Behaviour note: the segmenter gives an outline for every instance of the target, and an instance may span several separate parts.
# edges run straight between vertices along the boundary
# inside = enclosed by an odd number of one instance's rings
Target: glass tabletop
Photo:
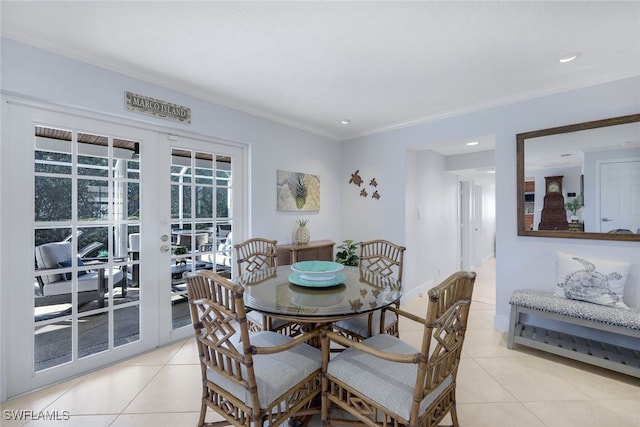
[[[243,274],[234,280],[245,288],[244,297],[246,307],[272,316],[289,319],[315,321],[323,320],[331,321],[355,316],[383,308],[395,303],[402,295],[400,284],[394,279],[366,271],[361,274],[357,267],[346,267],[331,280],[317,281],[301,280],[288,265]]]

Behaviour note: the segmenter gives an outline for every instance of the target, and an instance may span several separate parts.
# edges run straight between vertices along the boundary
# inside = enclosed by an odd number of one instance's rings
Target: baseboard
[[[431,279],[427,281],[405,293],[403,295],[401,298],[401,304],[405,304],[411,301],[424,295],[430,289],[434,286],[434,281],[435,280]]]
[[[507,316],[495,315],[493,320],[494,326],[495,329],[501,332],[507,332],[509,324],[509,317]]]

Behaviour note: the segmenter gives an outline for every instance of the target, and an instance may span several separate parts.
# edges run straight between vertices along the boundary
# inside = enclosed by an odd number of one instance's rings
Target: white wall
[[[456,271],[459,247],[457,237],[458,221],[458,179],[455,174],[447,173],[445,169],[445,157],[430,150],[407,150],[406,155],[406,182],[405,186],[406,206],[406,240],[402,239],[407,249],[404,275],[405,299],[411,299],[427,289],[452,272]],[[403,214],[399,208],[395,216],[399,217]],[[400,240],[398,236],[390,239],[396,242]]]
[[[495,326],[506,331],[509,311],[508,299],[514,289],[521,288],[551,289],[555,282],[555,253],[561,250],[585,256],[597,256],[634,262],[625,300],[629,305],[640,307],[640,293],[634,290],[639,286],[640,268],[640,245],[636,242],[626,242],[526,237],[517,237],[516,156],[516,134],[541,129],[636,113],[640,106],[640,76],[605,84],[484,110],[346,141],[344,149],[343,176],[358,168],[384,170],[384,176],[395,185],[404,178],[406,182],[411,176],[402,155],[409,149],[424,149],[439,142],[458,140],[479,135],[495,135],[496,187],[496,239],[497,277]],[[411,218],[411,213],[401,210],[414,207],[408,200],[414,193],[408,189],[407,193],[396,191],[386,193],[385,204],[376,209],[374,215],[368,215],[363,204],[355,200],[344,201],[345,230],[352,230],[361,236],[382,230],[393,240],[406,240],[408,247],[412,237],[404,232],[403,218]],[[415,270],[411,279],[418,285],[430,275]],[[408,254],[408,265],[420,263],[421,254]],[[362,218],[369,218],[366,226]],[[442,245],[440,240],[433,244]]]
[[[629,282],[630,287],[637,287],[640,274],[640,246],[635,242],[622,242],[518,237],[516,231],[516,150],[515,137],[517,133],[635,113],[640,107],[640,77],[633,78],[470,113],[364,137],[340,143],[208,102],[197,98],[29,47],[3,38],[1,56],[2,92],[97,112],[175,130],[245,143],[251,146],[252,233],[270,235],[283,242],[290,240],[294,220],[300,216],[275,212],[275,175],[277,168],[320,174],[322,205],[320,212],[309,216],[312,238],[350,239],[361,240],[375,236],[415,246],[406,226],[411,217],[409,196],[420,190],[407,187],[408,179],[418,172],[407,167],[413,164],[407,150],[424,149],[433,144],[484,135],[495,135],[496,191],[497,287],[496,326],[505,330],[509,311],[508,299],[514,288],[548,288],[554,284],[553,259],[559,249],[587,256],[603,256],[635,262]],[[124,94],[127,90],[192,107],[192,125],[175,124],[124,111]],[[434,275],[417,267],[426,259],[424,252],[407,252],[408,281],[419,284]],[[347,182],[357,168],[365,181],[376,177],[381,200],[359,197],[359,188]],[[448,245],[452,235],[448,231],[433,241],[433,245]],[[640,291],[625,300],[631,306],[640,306]],[[451,211],[447,198],[442,200],[444,207],[430,205],[424,209]],[[449,260],[435,263],[448,270]]]
[[[495,255],[496,231],[496,209],[495,186],[484,183],[480,183],[475,186],[480,187],[482,208],[482,217],[480,221],[476,220],[475,228],[477,229],[474,241],[474,251],[473,266],[478,267]]]
[[[281,243],[291,243],[296,218],[310,218],[309,227],[312,239],[332,239],[337,242],[342,236],[340,227],[341,199],[338,182],[341,173],[339,142],[254,116],[139,80],[43,51],[2,37],[1,63],[2,93],[100,113],[114,117],[165,128],[171,132],[182,132],[242,143],[250,146],[251,223],[247,234],[277,239]],[[319,175],[321,182],[321,208],[319,212],[303,214],[297,213],[282,213],[276,211],[276,169],[304,172]],[[190,107],[192,114],[192,124],[176,123],[128,111],[124,107],[124,91],[130,91]]]

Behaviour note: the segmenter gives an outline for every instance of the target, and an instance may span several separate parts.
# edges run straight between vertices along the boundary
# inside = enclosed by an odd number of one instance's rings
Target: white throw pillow
[[[587,258],[559,252],[556,265],[557,279],[555,296],[622,308],[628,308],[623,301],[624,288],[632,263],[593,258]]]

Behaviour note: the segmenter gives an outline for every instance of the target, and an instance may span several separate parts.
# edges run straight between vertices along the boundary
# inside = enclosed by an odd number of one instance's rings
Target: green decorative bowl
[[[342,264],[329,261],[303,261],[294,263],[291,267],[291,270],[298,274],[301,279],[315,281],[323,281],[332,280],[335,276],[339,272],[345,267]]]

